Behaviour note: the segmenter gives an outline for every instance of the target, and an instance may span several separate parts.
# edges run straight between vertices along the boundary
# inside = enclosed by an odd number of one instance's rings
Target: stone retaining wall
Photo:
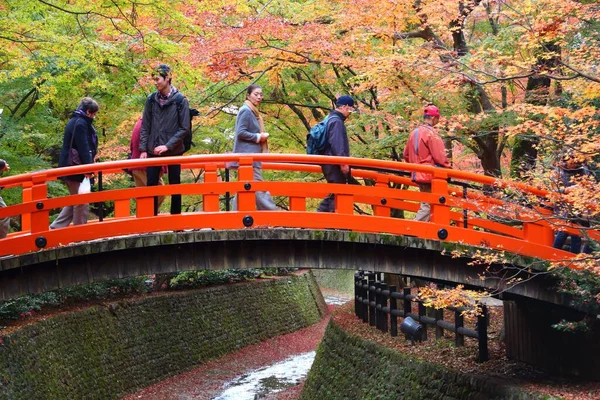
[[[499,380],[479,376],[469,375],[447,369],[442,366],[419,360],[349,334],[331,320],[327,329],[323,340],[319,347],[315,361],[310,371],[300,400],[376,399],[446,400],[500,400],[551,399],[551,397],[525,393],[517,388]]]
[[[301,275],[279,279],[208,288],[191,292],[183,292],[97,306],[79,312],[60,315],[23,328],[1,338],[0,351],[0,399],[114,399],[193,368],[200,364],[269,338],[295,331],[320,321],[327,308],[311,272]]]

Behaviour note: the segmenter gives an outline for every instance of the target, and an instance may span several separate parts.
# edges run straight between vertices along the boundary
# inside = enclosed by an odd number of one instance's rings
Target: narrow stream
[[[285,389],[299,384],[306,376],[311,367],[315,357],[316,351],[300,354],[288,358],[275,364],[251,371],[232,380],[224,384],[224,390],[217,396],[212,398],[212,400],[256,400],[264,398],[268,394],[276,393]],[[347,298],[332,296],[325,296],[326,304],[341,305],[349,301]]]
[[[270,366],[252,371],[233,380],[225,384],[225,390],[218,396],[213,398],[213,400],[253,400],[262,398],[267,394],[279,392],[289,387],[297,385],[307,374],[310,369],[315,357],[316,352],[312,351],[291,357]]]

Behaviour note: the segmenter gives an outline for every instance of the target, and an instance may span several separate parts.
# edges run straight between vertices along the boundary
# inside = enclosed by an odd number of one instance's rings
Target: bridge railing
[[[23,254],[41,249],[66,245],[70,243],[138,233],[208,228],[215,229],[238,229],[269,226],[316,229],[332,228],[364,232],[403,235],[492,248],[547,260],[569,260],[569,253],[551,248],[554,226],[559,220],[541,203],[523,202],[529,198],[543,199],[547,192],[521,184],[461,171],[398,162],[369,159],[288,154],[221,154],[117,161],[40,171],[0,179],[0,188],[22,187],[22,202],[0,209],[0,216],[21,218],[21,230],[0,241],[0,256]],[[113,174],[122,174],[124,168],[180,164],[183,170],[204,169],[204,182],[160,186],[116,189],[52,198],[48,198],[48,182],[73,174],[94,173],[105,178]],[[49,229],[50,210],[80,204],[114,202],[114,215],[81,225],[53,230]],[[154,217],[153,196],[167,195],[199,196],[202,200],[202,209],[178,215],[161,214]],[[322,179],[320,164],[352,165],[352,177],[367,180],[371,186],[335,184],[327,184]],[[255,203],[255,191],[268,191],[274,196],[285,199],[288,211],[257,211]],[[262,162],[265,170],[300,173],[295,180],[253,181],[253,162]],[[416,213],[421,201],[431,204],[431,222],[423,222],[390,217],[393,209]],[[408,174],[419,171],[433,174],[431,194],[416,191]],[[331,193],[335,194],[335,213],[317,213],[308,208],[312,199],[321,199]],[[230,162],[238,163],[237,180],[227,182],[220,179],[220,171]],[[226,212],[222,200],[226,193],[237,195],[238,210]],[[519,195],[515,200],[507,200],[493,195],[507,189]],[[567,226],[566,231],[577,233],[577,226]]]

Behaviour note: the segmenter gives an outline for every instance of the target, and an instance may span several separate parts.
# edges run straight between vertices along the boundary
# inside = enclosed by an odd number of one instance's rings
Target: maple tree
[[[0,155],[8,160],[16,173],[55,165],[63,128],[78,99],[88,94],[99,101],[101,108],[96,124],[101,132],[100,155],[103,159],[124,159],[131,130],[141,111],[145,97],[154,89],[148,71],[160,61],[174,66],[175,84],[203,114],[194,123],[195,153],[220,153],[232,150],[234,116],[249,83],[260,83],[265,94],[262,109],[273,152],[304,152],[305,136],[311,126],[327,114],[339,94],[352,94],[358,101],[361,112],[348,120],[352,156],[400,160],[409,133],[419,121],[424,104],[438,104],[444,117],[440,129],[452,154],[455,167],[472,169],[494,177],[512,177],[554,191],[557,183],[552,174],[556,161],[567,147],[593,169],[600,160],[598,147],[600,90],[600,8],[596,1],[510,0],[298,0],[230,0],[163,3],[153,0],[142,3],[128,0],[103,1],[1,0],[0,5],[0,94]],[[590,180],[578,192],[563,196],[577,208],[598,209],[598,186]],[[593,255],[573,259],[598,276],[597,258]],[[496,192],[499,197],[536,204],[539,200],[522,197],[516,190]],[[49,189],[53,195],[64,189],[57,184]],[[590,219],[592,229],[599,227],[595,218]],[[128,185],[125,181],[115,180],[114,185]]]

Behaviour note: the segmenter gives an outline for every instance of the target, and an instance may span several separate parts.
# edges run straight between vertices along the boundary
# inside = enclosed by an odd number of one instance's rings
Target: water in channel
[[[275,393],[298,384],[307,374],[314,360],[316,352],[312,351],[291,357],[270,366],[252,371],[233,380],[225,384],[225,390],[218,396],[213,398],[213,400],[252,400],[259,399],[270,393]]]
[[[255,400],[263,398],[268,394],[277,393],[289,387],[299,384],[306,376],[311,367],[315,357],[316,351],[295,355],[273,365],[251,371],[228,382],[224,386],[223,392],[211,400]],[[347,298],[333,296],[325,296],[325,303],[335,305],[342,305],[350,300]]]

